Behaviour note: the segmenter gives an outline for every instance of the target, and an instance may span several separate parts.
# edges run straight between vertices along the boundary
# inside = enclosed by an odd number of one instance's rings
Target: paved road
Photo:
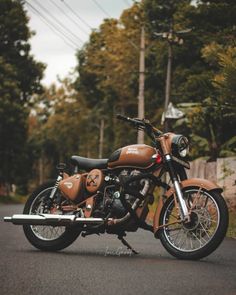
[[[142,231],[128,234],[127,239],[140,253],[138,256],[130,255],[120,242],[115,236],[104,235],[100,237],[94,236],[79,239],[71,246],[62,252],[54,253],[41,252],[33,248],[25,239],[21,227],[0,221],[0,295],[13,295],[67,294],[82,294],[91,295],[104,294],[108,295],[131,294],[141,295],[146,294],[175,294],[179,295],[209,294],[232,295],[236,294],[236,240],[226,239],[220,247],[213,254],[202,260],[197,262],[177,260],[169,255],[161,245],[159,241],[153,238],[151,233]],[[0,220],[4,216],[22,212],[22,206],[16,205],[0,205]]]

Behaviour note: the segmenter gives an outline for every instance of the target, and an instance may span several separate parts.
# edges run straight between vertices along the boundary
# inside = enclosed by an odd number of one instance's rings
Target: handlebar
[[[153,140],[153,137],[162,135],[163,133],[159,130],[153,126],[152,125],[148,120],[143,119],[143,120],[135,118],[132,118],[126,117],[120,114],[118,114],[116,115],[117,119],[125,121],[133,124],[136,128],[146,131],[146,132]]]
[[[139,125],[141,126],[143,125],[144,127],[144,123],[143,121],[139,119],[135,119],[123,116],[123,115],[118,114],[116,115],[117,119],[125,121],[133,124],[137,126]]]
[[[116,115],[117,119],[125,121],[129,121],[131,119],[128,117],[126,117],[120,114],[118,114]]]

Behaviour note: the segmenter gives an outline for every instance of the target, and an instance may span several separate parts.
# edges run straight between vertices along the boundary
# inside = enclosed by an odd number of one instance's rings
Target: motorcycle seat
[[[76,166],[78,166],[79,169],[83,169],[86,171],[88,171],[94,169],[107,169],[108,159],[97,159],[87,158],[79,156],[73,155],[71,158],[71,163]]]

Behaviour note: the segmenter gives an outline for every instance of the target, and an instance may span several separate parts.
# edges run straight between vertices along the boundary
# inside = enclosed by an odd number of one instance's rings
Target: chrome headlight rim
[[[175,135],[172,140],[172,146],[171,144],[173,154],[182,158],[183,158],[187,156],[189,151],[189,144],[188,140],[185,136],[181,135]]]

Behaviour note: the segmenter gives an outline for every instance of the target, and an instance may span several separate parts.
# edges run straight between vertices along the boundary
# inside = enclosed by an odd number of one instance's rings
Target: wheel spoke
[[[65,231],[65,227],[61,227],[45,226],[39,226],[33,225],[35,226],[31,226],[31,228],[35,235],[39,238],[43,240],[51,241],[56,239],[60,237]],[[35,214],[46,213],[44,212],[43,211],[43,203],[45,199],[48,195],[51,188],[48,188],[37,196],[37,197],[32,204],[30,210],[30,214]]]
[[[217,230],[219,223],[219,209],[217,203],[211,195],[205,191],[200,189],[190,189],[184,196],[189,208],[191,208],[191,219],[189,223],[183,224],[164,226],[164,234],[169,243],[175,248],[181,251],[187,252],[186,251],[190,252],[195,251],[205,246],[212,238]],[[176,208],[173,199],[168,205],[167,209],[164,216],[163,221],[167,224],[173,221],[174,218],[177,219]]]

